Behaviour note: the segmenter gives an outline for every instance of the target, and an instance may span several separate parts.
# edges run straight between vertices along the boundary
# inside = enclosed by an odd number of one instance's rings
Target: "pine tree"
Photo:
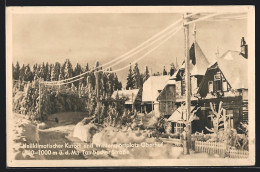
[[[30,81],[30,83],[33,79],[33,75],[30,69],[30,65],[28,64],[25,68],[24,77],[24,81]]]
[[[39,70],[38,73],[39,71],[38,77],[43,78],[44,78],[44,75],[45,65],[43,62],[43,64],[39,66]]]
[[[55,81],[59,80],[61,65],[59,62],[56,62],[54,68],[54,79]]]
[[[114,90],[121,90],[122,88],[122,84],[123,83],[119,82],[117,75],[115,73],[114,82]]]
[[[143,82],[145,82],[150,76],[148,66],[145,67],[145,72],[143,78]]]
[[[73,72],[73,76],[76,76],[82,73],[82,70],[80,64],[77,63],[75,67]],[[79,81],[74,82],[75,85],[78,89],[79,83],[83,82],[81,80]]]
[[[100,69],[99,66],[100,65],[98,60],[97,62],[96,60],[95,67],[96,71],[98,71]]]
[[[86,72],[89,71],[89,67],[88,62],[87,64],[84,71]]]
[[[171,77],[175,72],[176,70],[174,63],[169,64],[171,65],[170,74]]]
[[[135,84],[134,81],[134,77],[133,72],[131,67],[131,63],[130,65],[129,72],[127,78],[127,82],[126,87],[127,91],[129,89],[133,89],[135,85],[133,84]]]
[[[64,66],[64,78],[67,79],[72,77],[73,72],[72,65],[69,59],[67,59]]]
[[[43,77],[44,81],[48,80],[47,79],[48,72],[49,70],[49,66],[48,61],[45,66],[44,70],[43,74],[44,72]]]
[[[20,70],[20,66],[18,60],[15,67],[13,65],[13,78],[14,80],[18,80],[19,78]]]
[[[24,81],[25,73],[25,68],[24,63],[22,67],[20,70],[19,75],[19,79],[20,81]]]
[[[89,75],[90,74],[85,74],[84,77],[85,78],[81,80],[81,81],[84,87],[85,86],[87,85],[87,78]],[[83,67],[82,70],[84,72],[88,72],[89,70],[89,66],[87,62],[87,64],[84,69]]]
[[[52,63],[50,67],[51,79],[50,77],[51,81],[55,81],[55,67]]]
[[[163,75],[167,75],[167,72],[164,65],[163,74]]]
[[[138,66],[138,64],[136,63],[134,68],[133,71],[134,80],[135,84],[134,82],[134,87],[132,88],[138,89],[142,87],[141,78],[140,72]]]
[[[37,74],[37,68],[38,64],[37,63],[33,65],[33,72],[32,70],[33,75],[38,77]]]
[[[51,79],[51,70],[53,65],[52,64],[48,65],[48,69],[46,64],[46,69],[47,67],[46,71],[46,81],[50,81]]]

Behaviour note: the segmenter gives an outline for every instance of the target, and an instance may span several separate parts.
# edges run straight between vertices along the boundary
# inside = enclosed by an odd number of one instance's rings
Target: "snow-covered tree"
[[[15,67],[13,65],[13,78],[14,80],[18,80],[19,79],[20,67],[18,60]]]
[[[129,72],[127,78],[126,89],[128,90],[129,89],[133,89],[135,85],[134,76],[132,69],[131,64],[130,65]]]
[[[137,89],[141,88],[143,83],[142,84],[142,80],[138,66],[138,65],[136,62],[134,69],[133,69],[134,83],[135,81],[133,88]]]
[[[150,76],[148,66],[147,67],[146,65],[145,70],[143,77],[143,82],[145,82]]]

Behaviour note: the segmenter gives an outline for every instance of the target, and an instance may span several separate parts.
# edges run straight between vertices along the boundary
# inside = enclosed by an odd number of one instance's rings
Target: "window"
[[[212,92],[213,92],[213,81],[209,81],[208,84],[208,89],[209,93]]]
[[[221,76],[220,72],[217,72],[214,76],[214,81],[215,91],[221,91],[222,89]]]
[[[233,112],[233,110],[226,110],[226,117],[227,125],[231,127],[232,128],[234,128]]]
[[[175,133],[179,133],[183,132],[183,123],[175,123],[174,128]]]
[[[224,78],[223,80],[223,84],[222,82],[223,90],[224,91],[228,91],[228,85],[226,80]]]
[[[213,128],[214,126],[213,125],[213,121],[214,113],[212,111],[208,111],[207,122],[207,127],[209,128]]]

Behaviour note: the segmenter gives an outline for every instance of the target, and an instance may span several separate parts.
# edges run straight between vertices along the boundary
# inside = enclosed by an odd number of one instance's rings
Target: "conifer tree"
[[[48,61],[43,69],[43,80],[46,81],[48,71],[49,67],[49,64]]]
[[[114,90],[121,90],[122,88],[122,84],[123,83],[119,82],[117,75],[115,73],[114,82]]]
[[[37,63],[33,65],[33,72],[32,70],[33,75],[38,77],[37,72],[37,66],[38,64]]]
[[[148,66],[145,67],[145,72],[143,78],[143,82],[145,82],[150,76]]]
[[[67,59],[65,63],[64,70],[64,78],[67,79],[72,77],[73,72],[72,65],[69,59]]]
[[[48,65],[48,69],[46,64],[46,69],[47,67],[46,71],[46,81],[50,81],[51,79],[51,70],[53,65],[52,64]]]
[[[135,84],[134,81],[134,77],[133,72],[131,67],[131,63],[130,65],[129,72],[127,78],[126,89],[128,90],[129,89],[133,89],[135,85],[133,84]]]
[[[54,68],[54,79],[55,81],[59,80],[61,65],[59,62],[56,62]]]
[[[76,76],[82,73],[82,70],[80,64],[77,63],[75,67],[73,72],[73,76]],[[74,82],[76,88],[77,87],[78,88],[80,82],[81,84],[82,80]]]
[[[50,74],[51,72],[51,79],[50,77],[51,81],[55,81],[55,67],[52,63],[50,67],[51,71]]]
[[[134,68],[133,71],[134,80],[135,84],[134,82],[134,87],[133,88],[137,89],[141,88],[142,84],[141,81],[141,77],[140,72],[138,66],[138,64],[136,63]]]
[[[24,63],[20,70],[19,75],[19,79],[20,81],[24,81],[25,73],[25,68]]]
[[[24,77],[24,81],[30,81],[30,83],[33,79],[33,75],[30,68],[30,67],[29,63],[25,68]]]
[[[19,79],[20,67],[18,60],[15,67],[13,65],[13,79],[18,80]]]

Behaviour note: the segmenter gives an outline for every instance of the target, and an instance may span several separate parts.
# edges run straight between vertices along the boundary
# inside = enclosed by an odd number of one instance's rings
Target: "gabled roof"
[[[208,60],[201,49],[197,42],[196,41],[191,45],[190,52],[190,63],[189,68],[190,66],[190,71],[191,75],[204,75],[209,65],[210,64]],[[171,75],[171,79],[175,79],[178,74],[180,71],[185,69],[185,62],[184,60],[181,66],[177,72],[172,76]]]
[[[195,64],[191,70],[191,75],[204,75],[206,70],[207,70],[208,64],[209,66],[209,62],[208,60],[205,56],[203,52],[197,42],[196,42],[194,43],[193,43],[190,49],[190,55],[191,57],[189,58],[193,59],[192,55],[193,56],[196,56],[194,57],[195,59]],[[195,54],[191,52],[194,50],[195,52]]]
[[[152,101],[156,101],[157,98],[160,92],[161,91],[162,91],[170,77],[169,75],[165,75],[163,76],[151,76],[147,79],[143,85],[142,102]]]
[[[160,97],[160,96],[164,91],[167,85],[175,85],[176,83],[176,81],[174,80],[169,79],[166,83],[164,87],[157,97],[157,101]]]
[[[227,80],[233,89],[249,88],[248,87],[248,60],[243,57],[240,53],[239,51],[232,51],[230,50],[225,53],[219,58],[217,59],[217,63],[219,68],[222,72],[224,76]]]
[[[187,120],[187,117],[185,112],[183,111],[185,111],[181,105],[179,108],[175,110],[172,114],[167,120],[167,121],[174,122],[178,122],[180,123]],[[193,110],[194,110],[196,106],[191,106],[191,112],[193,112]]]
[[[209,71],[209,70],[218,68],[226,79],[227,81],[230,85],[232,89],[235,89],[248,88],[248,61],[241,55],[239,51],[235,51],[229,50],[225,53],[212,64],[208,68],[202,81],[199,88],[198,93],[200,92],[205,81],[206,83],[207,81],[207,75]]]
[[[119,98],[126,97],[127,99],[125,102],[125,104],[133,104],[133,101],[134,103],[137,97],[137,95],[139,91],[139,89],[134,89],[132,90],[122,90],[114,91],[111,97],[111,98],[115,99],[117,94],[118,94]]]

